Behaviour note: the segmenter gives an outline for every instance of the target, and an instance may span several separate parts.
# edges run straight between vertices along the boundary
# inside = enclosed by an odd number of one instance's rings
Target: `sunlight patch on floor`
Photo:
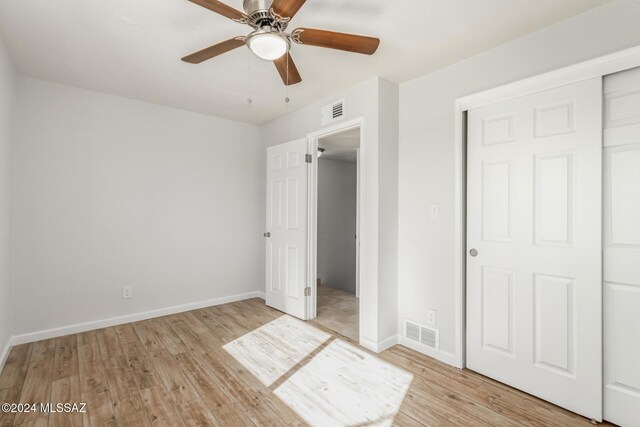
[[[276,389],[274,393],[308,423],[313,426],[391,426],[413,379],[411,374],[385,362],[341,340],[334,340],[310,361]]]
[[[227,344],[223,348],[265,385],[269,386],[300,362],[332,336],[304,322],[287,315],[284,315]]]

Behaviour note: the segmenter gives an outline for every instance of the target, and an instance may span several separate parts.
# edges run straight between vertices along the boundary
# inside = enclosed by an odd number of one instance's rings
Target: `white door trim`
[[[364,254],[362,250],[366,237],[361,232],[364,221],[364,210],[360,208],[364,205],[364,193],[363,189],[365,181],[365,169],[360,159],[364,158],[366,147],[364,129],[364,117],[359,117],[307,134],[309,145],[309,153],[317,153],[319,139],[356,128],[360,128],[360,145],[358,156],[357,180],[358,184],[357,199],[357,233],[359,245],[357,246],[358,256],[357,271],[356,273],[359,279],[364,263]],[[314,158],[309,169],[308,190],[309,209],[308,228],[309,232],[308,241],[308,280],[312,289],[310,298],[307,299],[307,311],[309,320],[315,318],[317,314],[317,212],[317,160]],[[362,330],[363,319],[362,315],[363,311],[361,306],[359,312],[360,330]]]
[[[356,206],[356,298],[360,298],[360,234],[360,215],[362,208],[360,203],[359,196],[362,192],[362,183],[359,179],[362,161],[360,147],[356,150],[357,152],[356,169],[356,197],[358,198]]]
[[[461,368],[466,367],[465,354],[466,333],[464,329],[466,260],[466,209],[465,202],[466,160],[465,115],[467,110],[492,104],[592,78],[600,77],[640,66],[640,46],[638,46],[566,67],[484,91],[455,99],[455,182],[454,231],[455,243],[454,247],[455,285],[455,331],[456,335],[455,366]]]

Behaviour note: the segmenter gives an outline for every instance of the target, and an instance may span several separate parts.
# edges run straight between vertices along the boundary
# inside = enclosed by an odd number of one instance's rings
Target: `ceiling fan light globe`
[[[247,40],[247,44],[250,50],[258,57],[265,60],[272,61],[279,58],[288,52],[290,44],[285,38],[278,34],[270,33],[260,33],[252,36]]]

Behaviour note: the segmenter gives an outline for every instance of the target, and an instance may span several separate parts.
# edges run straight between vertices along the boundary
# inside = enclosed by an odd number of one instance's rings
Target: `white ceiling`
[[[360,129],[357,128],[329,136],[318,141],[318,146],[325,149],[322,155],[322,159],[342,161],[345,162],[357,162],[357,150],[360,144]]]
[[[290,104],[284,102],[286,91],[273,65],[251,56],[247,48],[241,48],[199,65],[183,64],[181,57],[217,42],[248,33],[250,29],[185,0],[0,0],[0,33],[20,74],[61,83],[257,124],[265,122],[345,88],[378,75],[395,82],[405,81],[608,2],[607,0],[308,0],[293,20],[290,29],[300,26],[376,36],[382,40],[379,51],[372,57],[294,44],[292,52],[304,81],[289,89]],[[229,5],[241,10],[242,0],[226,0]]]

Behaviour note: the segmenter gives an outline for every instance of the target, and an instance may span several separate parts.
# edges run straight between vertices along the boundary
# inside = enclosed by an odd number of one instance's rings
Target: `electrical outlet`
[[[127,299],[131,298],[132,294],[132,289],[130,286],[126,286],[122,288],[122,299]]]
[[[427,324],[434,325],[436,325],[436,311],[431,309],[427,309]]]
[[[430,205],[430,219],[439,219],[439,205],[437,204],[434,204]]]

